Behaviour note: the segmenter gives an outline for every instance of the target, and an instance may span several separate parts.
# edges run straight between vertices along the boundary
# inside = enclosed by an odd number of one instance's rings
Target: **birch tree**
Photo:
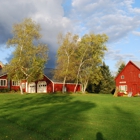
[[[72,35],[71,33],[67,33],[63,38],[62,34],[59,39],[60,43],[60,46],[57,53],[57,70],[55,74],[55,78],[56,76],[60,81],[60,79],[63,80],[63,85],[65,85],[65,82],[70,80],[76,82],[76,85],[74,89],[74,92],[76,92],[77,88],[77,86],[80,82],[82,85],[82,92],[84,93],[89,82],[89,81],[92,83],[97,83],[101,78],[100,67],[98,67],[102,64],[102,60],[104,56],[104,54],[107,49],[105,43],[106,41],[107,43],[108,38],[105,34],[99,35],[90,34],[88,35],[84,35],[80,40],[78,36],[79,35]]]
[[[76,85],[74,91],[75,93],[76,91],[76,89],[79,82],[81,82],[83,88],[83,92],[85,92],[87,86],[89,81],[90,80],[92,79],[92,83],[97,83],[97,81],[102,77],[99,74],[98,69],[99,71],[99,67],[102,63],[102,60],[104,56],[104,54],[107,49],[105,43],[108,39],[107,35],[103,34],[102,35],[98,34],[98,35],[93,34],[89,34],[82,37],[80,42],[79,43],[78,48],[75,54],[76,60],[77,69]],[[93,77],[97,77],[95,78],[91,78]]]
[[[12,38],[7,41],[7,46],[10,47],[14,47],[15,49],[13,53],[13,57],[9,63],[9,64],[6,65],[5,69],[7,72],[10,79],[15,80],[20,82],[20,86],[21,94],[23,94],[22,90],[22,86],[21,83],[23,79],[27,80],[28,82],[37,80],[42,79],[44,66],[48,59],[48,49],[47,45],[43,44],[38,42],[41,37],[40,30],[40,26],[31,19],[29,18],[23,20],[23,22],[16,24],[13,25],[13,38]]]
[[[57,71],[55,73],[55,78],[61,80],[63,80],[63,89],[65,86],[66,81],[70,81],[74,79],[75,75],[74,77],[73,60],[74,62],[73,57],[73,56],[77,47],[79,37],[77,36],[79,35],[72,35],[72,34],[68,32],[64,37],[61,33],[60,35],[59,33],[58,42],[60,46],[57,52],[57,67],[56,65]]]

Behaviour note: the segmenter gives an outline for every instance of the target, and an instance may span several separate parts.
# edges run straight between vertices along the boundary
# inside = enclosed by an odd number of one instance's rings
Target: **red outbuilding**
[[[63,86],[63,82],[55,80],[53,77],[53,69],[45,68],[44,71],[43,79],[38,81],[34,81],[29,83],[25,80],[22,80],[22,88],[24,92],[31,93],[52,93],[61,91],[70,92],[74,92],[74,89],[76,85],[76,83],[65,83],[65,86]],[[16,91],[20,89],[19,83],[18,81],[14,81],[10,79],[8,79],[8,77],[7,73],[3,72],[2,70],[3,66],[1,62],[0,63],[0,89],[8,89]],[[76,90],[77,91],[81,91],[81,86],[82,85],[78,84]]]
[[[117,76],[115,79],[116,85],[116,86],[118,89],[119,90],[118,95],[121,96],[125,95],[129,96],[133,96],[138,95],[140,94],[140,62],[136,61],[129,61],[125,67],[123,69]]]

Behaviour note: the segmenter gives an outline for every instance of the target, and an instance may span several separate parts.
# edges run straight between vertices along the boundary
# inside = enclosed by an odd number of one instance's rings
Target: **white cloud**
[[[6,0],[1,2],[0,9],[0,28],[5,36],[9,37],[11,28],[13,24],[18,22],[22,20],[23,18],[27,17],[31,17],[38,22],[42,26],[43,40],[45,42],[56,42],[56,37],[59,32],[68,32],[66,31],[76,32],[79,34],[84,34],[88,32],[101,33],[106,33],[109,37],[110,42],[116,41],[126,36],[131,32],[138,28],[140,24],[140,18],[138,15],[140,9],[132,7],[133,0],[72,0],[72,11],[68,17],[64,17],[64,10],[62,6],[63,0],[39,0],[41,1],[33,0],[15,0],[12,4],[10,0]],[[134,13],[137,11],[137,14]]]
[[[140,32],[136,31],[131,32],[135,35],[140,36]]]
[[[133,53],[129,53],[125,52],[127,53],[123,53],[122,54],[121,49],[116,49],[109,47],[108,50],[105,55],[106,60],[111,60],[109,59],[117,61],[118,60],[124,60],[122,61],[128,60],[126,61],[133,60],[137,60],[137,58]]]
[[[70,12],[66,14],[62,6],[64,1],[65,0],[39,0],[41,1],[35,0],[15,0],[11,2],[11,0],[3,0],[0,4],[0,44],[5,43],[10,36],[11,38],[11,30],[14,23],[21,22],[24,18],[29,17],[33,18],[36,22],[40,24],[42,29],[41,32],[43,37],[41,41],[48,44],[50,49],[51,54],[54,55],[57,49],[57,35],[61,32],[65,33],[68,31],[76,33],[82,36],[83,34],[91,32],[96,33],[106,33],[109,37],[109,44],[114,43],[123,39],[130,33],[140,36],[140,33],[135,30],[140,27],[140,8],[136,8],[132,6],[135,0],[70,0],[72,1],[70,9],[66,12]],[[126,57],[133,58],[135,55],[127,53],[122,55],[121,51],[111,49],[108,53],[108,59],[112,59],[114,60],[124,58]]]
[[[132,7],[133,1],[134,0],[105,0],[107,1],[101,0],[73,0],[73,14],[75,14],[75,20],[76,18],[80,21],[77,24],[79,25],[79,29],[78,31],[85,26],[88,30],[85,29],[84,31],[86,32],[101,33],[106,33],[109,37],[109,41],[112,42],[119,40],[126,36],[132,31],[136,29],[140,26],[140,16],[138,16],[138,12],[136,13],[135,14],[136,9]],[[137,11],[139,11],[140,9],[137,8]]]

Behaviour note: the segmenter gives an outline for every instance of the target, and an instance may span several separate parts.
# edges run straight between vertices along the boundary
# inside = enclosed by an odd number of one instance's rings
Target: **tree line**
[[[54,78],[61,81],[63,80],[63,85],[64,87],[66,82],[71,82],[76,83],[75,90],[76,92],[77,84],[81,84],[83,94],[87,91],[91,92],[110,93],[113,88],[115,87],[114,78],[111,74],[109,67],[103,61],[104,56],[107,49],[106,44],[108,40],[108,36],[105,34],[85,34],[82,38],[69,32],[65,35],[61,34],[58,35],[58,42],[59,46],[56,57],[56,67],[54,73]],[[5,67],[5,69],[8,73],[9,78],[20,82],[20,88],[22,94],[22,88],[21,81],[24,79],[29,82],[41,79],[43,76],[43,71],[44,67],[48,60],[48,46],[39,42],[40,37],[41,39],[40,28],[39,24],[28,18],[23,20],[23,22],[13,25],[13,37],[7,41],[7,46],[16,48],[13,53],[13,57],[9,63]]]

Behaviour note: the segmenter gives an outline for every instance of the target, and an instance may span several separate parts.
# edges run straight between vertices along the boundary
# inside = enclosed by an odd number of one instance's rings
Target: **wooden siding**
[[[62,91],[63,87],[63,83],[56,83],[50,80],[48,77],[45,76],[44,75],[42,80],[38,80],[41,81],[46,81],[47,85],[46,87],[47,89],[46,88],[47,93],[51,93],[55,92]],[[0,89],[5,89],[9,87],[10,89],[11,90],[18,91],[20,90],[20,86],[18,86],[12,85],[12,81],[10,80],[8,83],[7,76],[8,75],[3,75],[5,76],[1,76],[0,79],[6,79],[7,81],[7,85],[5,86],[0,86]],[[70,83],[66,83],[65,85],[67,93],[68,92],[74,92],[74,87],[75,89],[76,84]],[[22,84],[24,84],[23,92],[26,92],[27,91],[26,87],[27,89],[26,84],[26,80],[24,80],[23,79]],[[80,91],[81,90],[81,86],[79,85],[78,84],[76,91]],[[35,82],[36,86],[35,89],[37,93],[37,85],[38,81]],[[9,86],[8,84],[9,82]]]
[[[7,75],[4,75],[0,77],[0,79],[2,79],[7,80],[7,82],[6,86],[0,86],[0,89],[7,89],[8,87],[8,85]]]
[[[140,93],[140,78],[139,73],[140,75],[140,69],[130,61],[129,61],[127,65],[125,67],[118,75],[115,80],[116,84],[117,87],[125,85],[127,86],[127,93],[128,93],[132,92],[132,96],[137,95],[135,94]],[[120,92],[119,91],[119,95],[121,96],[124,94]],[[124,79],[121,79],[122,74],[124,77]]]

